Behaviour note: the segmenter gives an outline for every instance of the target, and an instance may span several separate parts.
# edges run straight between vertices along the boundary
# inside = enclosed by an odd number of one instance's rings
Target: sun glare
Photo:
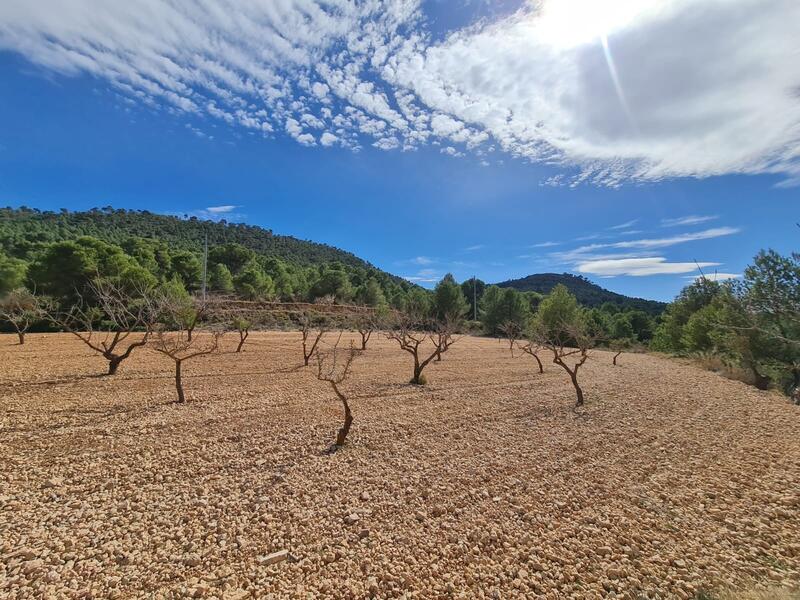
[[[642,15],[658,5],[663,4],[663,0],[545,0],[540,11],[536,13],[534,24],[538,37],[553,46],[567,48],[598,41],[629,25]]]

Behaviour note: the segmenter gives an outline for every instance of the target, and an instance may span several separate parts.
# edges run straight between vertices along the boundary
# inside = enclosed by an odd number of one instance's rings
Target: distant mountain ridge
[[[557,284],[564,284],[582,305],[593,307],[598,307],[607,302],[617,305],[621,308],[628,308],[640,310],[650,315],[659,315],[668,304],[662,302],[626,296],[605,289],[583,277],[567,273],[560,274],[552,273],[544,273],[540,274],[533,274],[523,278],[504,281],[494,285],[503,288],[512,288],[522,291],[532,291],[547,295]]]

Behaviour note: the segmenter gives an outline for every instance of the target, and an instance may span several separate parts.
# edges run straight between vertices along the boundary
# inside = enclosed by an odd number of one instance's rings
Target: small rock
[[[356,513],[351,513],[344,517],[344,522],[349,525],[356,523],[360,520],[360,516]]]
[[[370,532],[369,533],[369,529],[361,529],[358,534],[359,538],[363,539],[368,537]]]
[[[371,497],[369,493],[370,492],[364,491],[360,494],[360,499],[363,501],[368,501],[372,498]]]
[[[190,567],[194,567],[201,564],[201,557],[196,554],[189,554],[183,557],[183,564]]]
[[[261,566],[266,566],[278,563],[283,561],[288,558],[288,550],[281,550],[259,558],[258,561]]]
[[[64,479],[60,477],[53,477],[44,482],[42,488],[54,488],[61,487],[64,483]]]

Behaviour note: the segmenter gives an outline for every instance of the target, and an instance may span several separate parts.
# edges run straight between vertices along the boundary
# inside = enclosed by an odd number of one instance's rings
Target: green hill
[[[164,282],[178,278],[188,292],[201,289],[204,239],[208,239],[208,289],[213,292],[235,293],[246,299],[278,299],[286,301],[329,301],[375,305],[386,302],[402,307],[406,295],[415,285],[379,269],[349,252],[327,245],[277,234],[257,226],[171,216],[109,207],[82,212],[52,212],[22,207],[18,209],[0,207],[0,292],[24,285],[41,293],[69,300],[94,276],[144,277]]]
[[[641,310],[653,316],[660,314],[666,307],[666,303],[650,300],[630,297],[607,290],[591,282],[587,278],[566,273],[562,274],[546,273],[542,274],[534,274],[523,278],[505,281],[495,285],[502,288],[512,288],[522,291],[532,291],[547,295],[557,284],[564,284],[581,304],[590,307],[598,307],[607,302],[618,305],[621,309],[632,309]]]
[[[238,243],[260,255],[274,257],[299,265],[315,265],[323,263],[339,262],[352,267],[375,269],[372,265],[351,253],[328,245],[275,234],[271,230],[251,225],[204,220],[193,217],[186,219],[143,211],[136,211],[106,207],[83,212],[51,212],[23,207],[18,209],[0,208],[0,249],[17,258],[28,259],[49,243],[90,236],[118,245],[133,237],[150,238],[166,242],[171,248],[198,253],[202,252],[204,237],[207,233],[209,246]]]

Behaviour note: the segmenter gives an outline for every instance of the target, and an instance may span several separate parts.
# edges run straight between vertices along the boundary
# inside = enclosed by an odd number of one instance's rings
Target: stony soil
[[[100,377],[106,362],[66,335],[31,335],[23,348],[10,336],[0,336],[0,597],[7,598],[540,598],[693,598],[698,590],[735,586],[797,586],[800,582],[800,411],[782,398],[672,360],[646,355],[624,355],[615,369],[609,353],[595,352],[582,373],[589,405],[580,413],[573,412],[574,395],[564,372],[547,362],[545,375],[537,375],[530,356],[511,358],[506,345],[488,339],[462,338],[443,359],[428,368],[426,388],[409,386],[410,357],[377,335],[343,387],[351,395],[355,421],[349,446],[334,455],[324,454],[342,420],[341,405],[310,368],[302,368],[298,333],[255,333],[242,353],[203,357],[185,365],[188,405],[175,405],[169,361],[148,349],[133,356],[114,377]],[[232,351],[237,341],[230,335],[224,346]]]

